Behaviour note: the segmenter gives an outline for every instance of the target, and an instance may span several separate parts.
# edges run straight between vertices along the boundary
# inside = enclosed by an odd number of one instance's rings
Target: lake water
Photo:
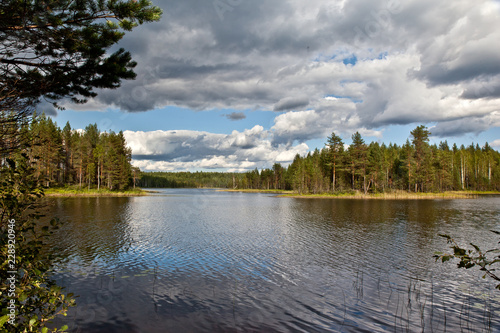
[[[469,240],[486,249],[497,246],[498,239],[489,229],[500,230],[500,197],[490,197],[470,200],[359,200],[278,198],[268,194],[218,192],[214,190],[168,189],[151,196],[123,198],[47,198],[51,213],[67,223],[51,238],[52,245],[57,245],[65,256],[56,266],[55,278],[70,291],[78,295],[77,306],[56,323],[68,324],[72,332],[397,332],[500,332],[500,293],[491,279],[482,279],[478,269],[456,269],[456,263],[436,263],[432,255],[449,247],[439,233],[448,233],[465,246]]]

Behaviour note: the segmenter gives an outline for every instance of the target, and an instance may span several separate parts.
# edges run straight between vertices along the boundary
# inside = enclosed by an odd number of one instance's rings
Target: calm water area
[[[108,333],[121,332],[411,332],[500,332],[500,292],[494,289],[495,281],[483,278],[479,269],[458,269],[455,262],[439,263],[433,257],[435,251],[445,251],[449,247],[439,233],[451,234],[462,246],[472,242],[485,249],[497,247],[498,236],[488,230],[500,230],[500,197],[452,200],[364,200],[279,198],[270,194],[221,192],[207,189],[165,189],[146,197],[46,198],[50,214],[66,222],[50,239],[51,246],[57,246],[63,256],[54,267],[54,278],[69,291],[78,295],[77,306],[69,311],[68,316],[57,320],[56,325],[67,324],[72,332]]]

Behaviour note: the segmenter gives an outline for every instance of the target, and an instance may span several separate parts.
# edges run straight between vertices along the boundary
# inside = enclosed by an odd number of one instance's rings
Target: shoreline
[[[271,190],[249,189],[221,189],[219,188],[215,191],[226,192],[253,193],[273,194],[277,197],[284,198],[309,199],[340,199],[363,200],[414,200],[455,199],[473,199],[485,196],[500,196],[500,192],[486,191],[450,191],[439,193],[425,192],[413,193],[415,192],[398,191],[382,193],[375,193],[365,194],[361,192],[350,192],[307,194],[302,194],[289,190]],[[148,196],[157,191],[139,189],[115,192],[105,189],[100,190],[94,189],[88,190],[56,188],[50,188],[45,191],[45,197],[123,197]]]
[[[220,190],[222,191],[231,192],[254,193],[265,193],[278,194],[276,197],[306,199],[347,199],[362,200],[366,199],[373,200],[398,200],[449,199],[474,199],[482,196],[495,195],[500,196],[500,192],[484,191],[449,191],[440,193],[426,192],[412,193],[414,192],[399,191],[383,193],[365,194],[360,192],[352,193],[341,193],[301,194],[292,191],[276,190],[235,189],[236,190]]]
[[[250,189],[217,189],[217,191],[224,192],[231,192],[250,193],[261,193],[280,194],[284,194],[282,195],[289,194],[294,194],[295,192],[287,190],[268,190]]]
[[[44,194],[45,197],[126,197],[141,196],[145,196],[149,195],[149,192],[141,189],[114,192],[109,190],[98,190],[96,189],[86,190],[64,189],[52,188],[46,190]]]

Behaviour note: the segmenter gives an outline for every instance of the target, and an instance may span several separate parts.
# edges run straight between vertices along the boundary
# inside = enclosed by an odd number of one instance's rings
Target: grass
[[[296,193],[279,195],[283,197],[306,198],[322,198],[329,199],[333,198],[344,199],[384,199],[388,200],[401,199],[407,200],[418,199],[465,199],[476,198],[482,195],[500,195],[500,192],[462,191],[450,191],[438,193],[418,193],[402,191],[396,191],[381,193],[371,193],[367,194],[357,191],[350,192],[327,193],[317,194],[300,194]]]
[[[287,190],[282,190],[272,189],[266,190],[268,189],[221,189],[218,191],[229,192],[235,192],[254,193],[265,193],[284,194],[291,194],[295,193],[295,192]]]
[[[121,191],[113,191],[106,188],[102,188],[98,190],[93,188],[90,189],[86,188],[81,188],[73,186],[72,187],[56,188],[51,188],[45,189],[45,196],[50,197],[96,197],[105,196],[109,197],[128,196],[143,196],[148,194],[148,192],[138,188],[129,190]]]
[[[400,199],[404,200],[419,199],[465,199],[476,198],[482,195],[500,195],[500,192],[488,191],[450,191],[438,193],[417,193],[398,190],[384,193],[373,193],[365,194],[359,191],[355,191],[328,193],[323,193],[311,194],[313,193],[301,194],[288,190],[278,190],[272,189],[268,190],[262,189],[219,189],[219,191],[232,192],[257,193],[264,193],[277,194],[281,197],[303,198],[346,199],[384,199],[389,200]],[[49,197],[91,197],[106,196],[110,197],[117,196],[144,196],[150,192],[137,188],[132,190],[120,191],[112,191],[106,188],[96,189],[80,188],[76,186],[60,188],[50,188],[45,190],[45,195]]]
[[[329,193],[303,193],[301,194],[297,192],[288,190],[284,190],[246,189],[220,189],[220,191],[233,192],[256,193],[268,193],[279,194],[279,197],[306,198],[321,198],[330,199],[334,198],[343,199],[385,199],[389,200],[400,199],[408,200],[415,199],[465,199],[476,198],[482,195],[500,195],[500,192],[490,191],[457,191],[435,192],[420,192],[416,193],[399,190],[381,193],[371,193],[365,194],[360,191],[352,191]]]

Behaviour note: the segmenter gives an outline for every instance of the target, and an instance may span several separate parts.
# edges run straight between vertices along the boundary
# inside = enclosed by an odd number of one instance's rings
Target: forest
[[[287,167],[275,162],[271,169],[255,170],[243,173],[195,172],[154,172],[148,173],[142,172],[138,184],[143,187],[211,187],[235,189],[292,190],[301,193],[317,193],[360,191],[366,194],[400,190],[412,192],[438,192],[462,190],[487,191],[500,191],[500,154],[486,143],[483,147],[473,143],[469,146],[450,144],[446,141],[435,144],[429,144],[430,131],[422,124],[410,132],[410,136],[402,146],[374,142],[366,143],[358,131],[352,135],[352,143],[346,146],[340,137],[333,132],[327,139],[324,148],[315,150],[304,156],[296,155],[292,163]]]
[[[62,130],[48,116],[35,114],[19,130],[29,143],[26,152],[34,166],[36,179],[47,188],[67,186],[91,189],[125,190],[136,185],[147,188],[216,188],[272,190],[290,190],[300,193],[324,193],[358,191],[366,194],[403,190],[411,192],[438,192],[462,190],[487,191],[500,191],[500,154],[486,143],[482,147],[473,143],[469,146],[449,145],[446,140],[437,144],[429,144],[430,131],[423,125],[416,127],[402,146],[374,142],[366,143],[359,132],[353,133],[351,145],[346,145],[340,137],[333,132],[327,139],[324,147],[310,152],[305,156],[296,155],[292,163],[287,166],[276,163],[270,168],[249,171],[245,173],[215,172],[142,172],[131,165],[132,153],[126,142],[123,133],[101,132],[95,124],[88,125],[84,130],[74,130],[68,122]]]
[[[28,144],[24,150],[33,166],[35,178],[44,186],[48,188],[74,185],[80,188],[106,188],[110,190],[125,190],[133,185],[134,172],[138,174],[137,170],[131,166],[131,149],[127,147],[123,133],[101,132],[96,124],[88,125],[83,132],[72,128],[68,121],[62,130],[55,124],[49,116],[34,114],[30,121],[23,124],[19,130],[20,134]]]

